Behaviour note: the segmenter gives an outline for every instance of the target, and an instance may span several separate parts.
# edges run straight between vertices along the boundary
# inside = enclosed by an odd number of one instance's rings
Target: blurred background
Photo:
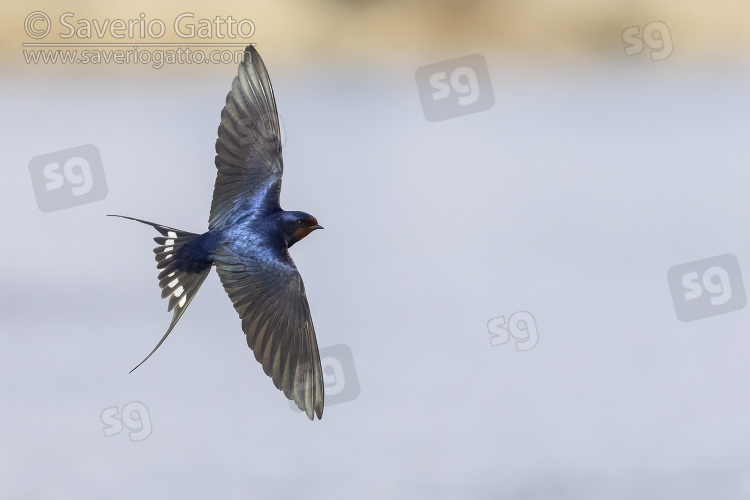
[[[741,275],[750,276],[747,156],[748,2],[593,1],[363,0],[151,3],[136,1],[116,5],[70,0],[3,4],[2,132],[4,205],[2,315],[2,490],[11,499],[156,498],[704,499],[746,499],[750,379]],[[321,350],[347,345],[352,359],[326,369],[328,394],[341,390],[349,399],[328,397],[323,421],[313,423],[291,409],[247,349],[237,316],[213,271],[172,335],[145,365],[127,374],[155,345],[171,321],[157,287],[151,228],[105,215],[124,214],[195,232],[205,232],[215,176],[214,147],[221,112],[237,63],[52,63],[54,50],[171,50],[198,43],[231,43],[230,52],[254,42],[269,71],[285,131],[283,208],[313,213],[324,227],[290,251],[305,281]],[[733,253],[739,268],[727,270],[733,298],[722,310],[704,304],[693,321],[678,320],[675,306],[685,295],[666,275],[671,268]],[[92,144],[100,159],[89,195],[52,198],[48,186],[87,183],[81,170],[62,168],[69,150]],[[729,286],[695,263],[695,275],[704,299]],[[241,20],[248,36],[232,39],[218,18]],[[481,109],[450,102],[479,88]],[[116,38],[115,21],[134,22],[135,37]],[[139,37],[137,29],[164,23],[165,35]],[[175,33],[174,21],[184,13],[179,30],[197,33],[188,39]],[[468,72],[455,70],[478,53]],[[439,120],[429,113],[446,102]],[[40,170],[58,159],[58,171]]]

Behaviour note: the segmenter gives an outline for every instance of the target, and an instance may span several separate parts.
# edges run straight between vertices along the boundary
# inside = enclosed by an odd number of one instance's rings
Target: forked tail
[[[201,235],[126,216],[111,215],[132,220],[154,227],[161,235],[153,239],[158,245],[153,251],[157,262],[159,285],[162,290],[161,298],[169,298],[168,311],[174,310],[173,317],[168,329],[156,346],[130,373],[139,367],[159,348],[178,322],[207,276],[212,266],[210,261],[196,261],[192,252],[186,246]]]

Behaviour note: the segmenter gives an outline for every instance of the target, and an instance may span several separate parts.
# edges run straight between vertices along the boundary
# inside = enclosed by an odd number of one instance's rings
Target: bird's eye
[[[297,226],[301,226],[303,225],[303,221],[302,220],[298,220],[297,222]]]

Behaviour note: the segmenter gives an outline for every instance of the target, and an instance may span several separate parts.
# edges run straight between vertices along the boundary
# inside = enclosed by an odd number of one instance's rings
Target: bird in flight
[[[168,298],[168,311],[175,310],[169,328],[153,350],[134,370],[146,361],[162,344],[182,316],[214,265],[222,283],[242,321],[242,329],[257,360],[278,389],[312,420],[323,418],[324,390],[319,352],[303,281],[288,251],[290,247],[317,229],[323,229],[315,218],[306,212],[282,210],[279,199],[283,171],[282,146],[277,108],[269,75],[256,49],[251,44],[246,49],[222,112],[215,149],[216,177],[207,233],[197,234],[131,217],[119,216],[153,226],[161,235],[154,238],[158,246],[154,249],[162,298]]]

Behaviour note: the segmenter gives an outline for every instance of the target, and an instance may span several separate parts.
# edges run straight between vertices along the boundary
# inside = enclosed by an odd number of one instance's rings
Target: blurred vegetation
[[[24,20],[31,11],[43,11],[56,21],[63,12],[73,12],[76,19],[134,19],[144,12],[147,19],[161,18],[168,26],[180,12],[193,12],[196,19],[232,15],[235,19],[250,18],[257,29],[251,41],[269,45],[286,61],[325,57],[355,64],[392,63],[400,59],[428,59],[432,57],[451,57],[473,52],[505,54],[509,57],[586,58],[623,52],[622,31],[631,26],[644,25],[654,20],[664,21],[670,28],[676,51],[686,58],[736,57],[744,53],[743,20],[750,19],[750,2],[732,1],[679,2],[667,0],[532,0],[307,0],[222,1],[206,3],[190,0],[174,3],[151,3],[140,0],[111,4],[86,0],[40,0],[32,4],[17,2],[5,5],[7,29],[3,31],[5,56],[19,63],[21,43],[32,41],[24,32]],[[179,41],[169,32],[162,42]],[[51,35],[48,41],[64,41]]]

